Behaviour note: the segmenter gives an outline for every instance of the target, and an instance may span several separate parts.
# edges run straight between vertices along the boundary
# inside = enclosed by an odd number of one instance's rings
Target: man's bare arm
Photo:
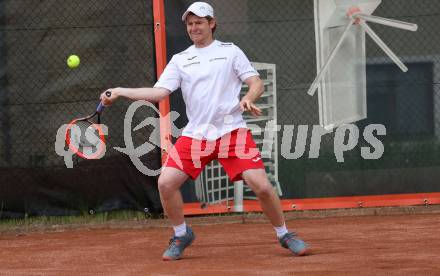
[[[262,113],[261,109],[257,107],[254,103],[263,93],[264,91],[264,85],[263,81],[258,77],[260,76],[253,76],[246,79],[245,82],[249,87],[249,91],[246,94],[241,100],[240,103],[240,107],[243,112],[245,111],[249,111],[252,115],[256,117],[261,115]]]
[[[155,103],[160,101],[170,94],[170,91],[164,88],[125,88],[119,87],[106,90],[112,92],[111,97],[106,97],[105,92],[101,94],[101,99],[104,105],[111,105],[118,97],[123,97],[134,100],[143,100]]]

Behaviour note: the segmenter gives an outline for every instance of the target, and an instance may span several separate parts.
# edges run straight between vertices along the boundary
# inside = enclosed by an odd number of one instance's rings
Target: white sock
[[[176,237],[181,237],[186,235],[186,227],[187,227],[185,222],[182,223],[182,224],[175,226],[173,226],[173,227],[175,234]]]
[[[274,227],[275,230],[278,238],[280,238],[285,235],[285,234],[289,232],[288,231],[286,227],[285,222],[282,226],[278,227]]]

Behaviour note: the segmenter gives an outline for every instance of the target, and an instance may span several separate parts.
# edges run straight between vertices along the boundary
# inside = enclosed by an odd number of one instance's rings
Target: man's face
[[[188,15],[186,19],[186,23],[187,31],[191,40],[196,44],[203,44],[204,42],[208,42],[212,37],[212,29],[215,25],[215,20],[208,21],[208,19],[203,17],[199,17],[195,15],[191,14],[192,15]]]

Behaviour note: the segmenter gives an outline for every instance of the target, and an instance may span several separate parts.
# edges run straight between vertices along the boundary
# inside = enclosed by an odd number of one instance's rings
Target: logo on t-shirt
[[[217,58],[212,58],[208,61],[211,62],[219,60],[225,60],[228,58],[226,57],[215,57]]]
[[[233,45],[233,43],[227,42],[222,42],[221,44],[220,42],[220,47],[229,47]]]
[[[184,68],[188,67],[193,65],[200,64],[200,62],[194,62],[190,63],[183,65]]]
[[[194,56],[187,59],[188,60],[192,60],[198,56]]]

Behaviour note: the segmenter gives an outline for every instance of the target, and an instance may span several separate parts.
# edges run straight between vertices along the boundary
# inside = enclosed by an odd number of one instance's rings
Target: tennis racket
[[[105,149],[105,136],[100,125],[101,114],[105,107],[100,101],[95,112],[88,116],[72,120],[67,126],[65,140],[70,150],[75,154],[84,159],[95,159],[99,158]],[[105,94],[107,97],[111,97],[111,92],[106,90]]]

